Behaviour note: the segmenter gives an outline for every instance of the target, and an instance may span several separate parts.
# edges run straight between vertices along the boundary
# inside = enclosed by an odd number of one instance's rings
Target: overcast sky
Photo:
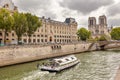
[[[98,16],[102,15],[106,15],[108,20],[108,25],[111,26],[111,25],[115,26],[119,26],[120,24],[120,0],[13,0],[14,3],[18,8],[20,12],[31,12],[31,13],[36,15],[40,17],[45,16],[46,18],[50,17],[52,19],[59,21],[63,21],[66,19],[64,18],[70,17],[75,18],[79,25],[78,27],[87,27],[88,25],[88,17],[94,16],[97,17],[97,21],[98,20]]]

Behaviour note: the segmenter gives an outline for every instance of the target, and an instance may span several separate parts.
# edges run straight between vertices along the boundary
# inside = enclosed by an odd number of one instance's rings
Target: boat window
[[[69,59],[66,59],[66,61],[69,61]]]
[[[62,63],[62,61],[60,60],[57,62]]]
[[[74,59],[72,56],[71,59]]]

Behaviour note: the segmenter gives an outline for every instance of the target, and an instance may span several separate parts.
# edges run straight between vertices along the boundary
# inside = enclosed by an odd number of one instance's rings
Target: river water
[[[36,66],[38,63],[40,64],[47,61],[48,60],[43,60],[27,63],[16,65],[6,67],[2,68],[0,68],[0,80],[114,80],[114,78],[116,74],[118,68],[120,64],[120,49],[116,49],[114,50],[100,51],[88,52],[77,54],[74,55],[80,60],[80,64],[76,65],[76,66],[66,70],[62,71],[58,73],[50,73],[46,71],[41,71],[36,68]]]

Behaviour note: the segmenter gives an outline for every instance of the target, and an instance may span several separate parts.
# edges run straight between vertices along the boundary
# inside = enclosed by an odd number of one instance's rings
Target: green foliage
[[[25,14],[21,13],[15,12],[13,15],[15,21],[14,24],[13,29],[15,32],[18,38],[18,44],[21,40],[21,38],[23,34],[27,32],[28,27],[27,26],[27,20]]]
[[[79,36],[81,40],[85,41],[90,38],[91,34],[90,31],[86,30],[88,29],[82,28],[77,31],[78,38]]]
[[[31,34],[33,34],[37,29],[37,28],[41,26],[41,21],[39,21],[39,18],[34,15],[34,16],[29,13],[24,14],[26,15],[28,26],[27,33],[30,39]]]
[[[118,28],[113,28],[110,34],[112,38],[112,39],[116,40],[120,40],[120,27],[116,27]]]
[[[23,34],[27,33],[30,38],[31,33],[32,34],[34,34],[34,33],[37,29],[39,27],[42,25],[41,21],[39,21],[39,18],[37,16],[33,15],[29,14],[31,13],[27,13],[25,14],[16,12],[12,13],[8,10],[3,8],[4,9],[0,9],[0,30],[1,28],[4,32],[5,36],[4,35],[4,40],[6,40],[6,36],[7,32],[11,32],[9,31],[14,30],[18,38],[18,42],[21,41],[21,38]],[[5,44],[5,41],[4,42]]]
[[[98,38],[94,38],[90,37],[90,38],[86,40],[90,42],[94,42],[98,41]]]
[[[103,35],[97,40],[102,41],[107,41],[106,37]]]
[[[9,11],[6,9],[1,9],[0,12],[0,29],[2,29],[3,30],[5,35],[4,38],[4,44],[6,44],[6,35],[8,31],[9,33],[12,29],[13,23],[14,25],[14,20],[10,12],[11,11]]]

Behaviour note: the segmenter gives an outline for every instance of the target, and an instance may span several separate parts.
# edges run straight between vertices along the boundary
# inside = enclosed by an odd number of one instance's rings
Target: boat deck
[[[48,66],[44,66],[40,69],[42,70],[49,71],[53,71],[57,72],[65,69],[73,66],[79,63],[79,60],[73,62],[72,63],[61,66],[55,67]]]

